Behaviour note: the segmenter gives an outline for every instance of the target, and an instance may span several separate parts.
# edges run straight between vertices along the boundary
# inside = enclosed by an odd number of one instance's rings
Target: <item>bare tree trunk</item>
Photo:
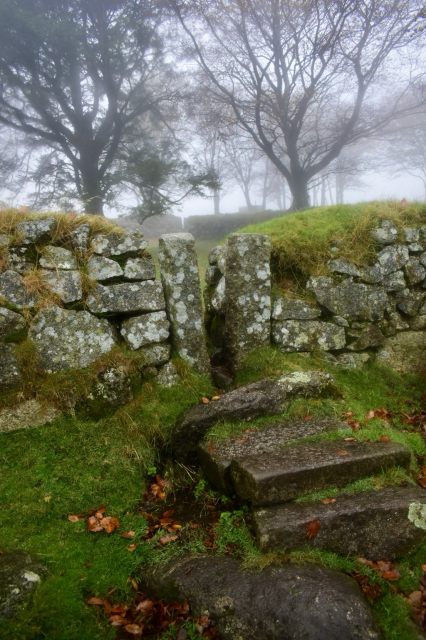
[[[284,179],[283,178],[281,182],[282,184],[283,205],[283,210],[286,210],[287,206],[286,201],[287,200],[286,193],[286,180]]]
[[[214,213],[215,215],[219,215],[221,213],[220,210],[220,195],[218,190],[215,190],[214,193],[213,197],[214,207]]]
[[[262,210],[264,211],[266,210],[267,196],[267,187],[269,171],[269,162],[268,158],[266,158],[265,169],[263,185],[262,202]]]
[[[321,187],[321,206],[325,206],[326,204],[326,190],[325,177],[323,173],[321,173],[321,180],[322,178]]]

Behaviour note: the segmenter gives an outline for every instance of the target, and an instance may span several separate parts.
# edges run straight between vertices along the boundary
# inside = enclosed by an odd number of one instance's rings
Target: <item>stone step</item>
[[[242,498],[249,501],[255,506],[264,506],[286,502],[315,491],[335,487],[341,487],[361,478],[373,475],[397,466],[408,467],[411,455],[409,450],[399,443],[389,442],[346,442],[342,440],[336,440],[311,444],[302,444],[284,448],[280,451],[259,453],[245,456],[231,462],[231,477],[237,494]]]
[[[385,559],[391,560],[411,552],[426,537],[426,490],[413,486],[392,487],[381,490],[338,496],[335,503],[325,504],[320,501],[300,503],[290,503],[253,510],[253,519],[259,548],[264,552],[297,550],[304,549],[320,549],[344,555],[361,556],[371,560]],[[320,526],[318,533],[309,539],[307,533],[307,524],[311,521],[319,521]]]
[[[210,439],[200,441],[198,451],[200,464],[207,478],[214,486],[225,494],[231,494],[235,492],[230,473],[231,461],[245,458],[247,454],[254,455],[276,451],[284,445],[329,431],[342,430],[350,430],[348,426],[335,417],[320,417],[309,420],[301,419],[274,423],[257,431],[243,432],[235,437],[217,442],[212,447]]]

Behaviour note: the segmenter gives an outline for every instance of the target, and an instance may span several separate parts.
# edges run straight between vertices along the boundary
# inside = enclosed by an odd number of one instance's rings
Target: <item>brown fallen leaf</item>
[[[344,441],[351,442],[357,442],[357,439],[353,437],[347,437],[349,438],[344,438]]]
[[[422,603],[422,592],[420,591],[414,591],[408,595],[408,599],[413,606],[419,609]]]
[[[389,436],[384,434],[381,437],[381,442],[391,442],[391,440]]]
[[[141,636],[143,631],[143,625],[133,624],[127,624],[124,628],[127,632],[133,635],[137,635]]]
[[[110,516],[103,518],[100,522],[100,524],[103,528],[108,534],[113,532],[114,531],[118,528],[119,528],[119,520],[114,516]]]
[[[130,581],[133,587],[137,592],[138,589],[138,585],[134,578],[131,578]]]
[[[386,580],[391,581],[395,581],[401,578],[401,574],[396,570],[390,570],[382,573],[382,577]]]
[[[218,395],[217,395],[212,397],[212,401],[216,401],[220,399],[222,397]]]
[[[334,453],[338,455],[348,455],[349,452],[345,450],[335,450]]]
[[[87,603],[91,605],[99,605],[104,606],[105,604],[105,599],[101,597],[93,596],[87,600]]]
[[[129,532],[124,532],[120,534],[120,538],[121,537],[125,539],[132,539],[135,535],[135,531],[127,531]]]
[[[92,562],[87,562],[85,565],[86,567],[90,567],[92,564]]]
[[[167,518],[171,517],[174,513],[174,510],[168,510],[163,513],[163,518]]]
[[[374,410],[371,410],[367,412],[366,417],[369,419],[373,419],[375,417],[375,413]]]
[[[324,504],[327,504],[336,503],[336,499],[334,498],[326,498],[322,500],[323,505]]]
[[[108,592],[108,595],[112,595],[112,593],[114,593],[117,589],[117,587],[115,587],[111,588]]]
[[[213,441],[210,441],[209,453],[212,453],[214,450]]]
[[[309,414],[303,419],[307,420],[311,420],[313,417],[313,415],[311,414]]]
[[[136,548],[139,545],[135,544],[130,544],[132,545],[126,546],[126,549],[131,552],[133,552]]]
[[[208,404],[210,402],[208,398],[204,397],[202,397],[202,403],[204,404]]]
[[[242,438],[244,439],[239,439],[235,440],[235,443],[245,443],[247,440],[247,438]]]
[[[165,545],[178,539],[178,537],[177,535],[167,534],[158,539],[160,540],[159,541],[162,546],[166,546]]]
[[[307,523],[306,528],[307,535],[308,539],[310,539],[318,534],[321,525],[319,520],[312,520]]]
[[[67,518],[70,522],[77,522],[82,520],[85,519],[86,516],[84,514],[80,514],[78,515],[68,515]]]
[[[88,518],[87,523],[87,530],[91,532],[98,532],[103,530],[103,527],[95,516],[92,516]]]

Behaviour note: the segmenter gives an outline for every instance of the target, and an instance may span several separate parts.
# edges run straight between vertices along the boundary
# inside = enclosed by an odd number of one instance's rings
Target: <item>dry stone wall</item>
[[[285,352],[324,352],[324,358],[335,364],[348,368],[360,367],[372,357],[402,373],[420,371],[426,348],[426,228],[405,228],[402,234],[388,221],[383,221],[380,228],[371,232],[377,247],[376,262],[367,268],[337,257],[327,263],[329,275],[309,278],[304,298],[280,297],[274,301],[269,315],[267,299],[270,287],[269,271],[263,282],[265,286],[263,294],[258,293],[260,273],[266,275],[268,238],[261,236],[264,253],[256,246],[257,234],[232,234],[223,246],[214,248],[209,257],[210,266],[206,273],[206,288],[204,292],[208,330],[213,344],[232,356],[232,364],[237,367],[247,351],[270,342]],[[263,331],[254,331],[253,317],[263,320]],[[250,247],[249,252],[240,251],[241,246]],[[250,331],[253,339],[248,343],[247,335]]]

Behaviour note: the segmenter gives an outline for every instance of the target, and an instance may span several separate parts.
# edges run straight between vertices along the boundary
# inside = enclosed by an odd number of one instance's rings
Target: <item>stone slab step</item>
[[[408,467],[411,455],[409,450],[399,443],[389,442],[347,442],[341,440],[311,444],[303,444],[284,448],[280,451],[260,453],[231,461],[231,476],[237,494],[242,498],[249,501],[255,506],[271,505],[290,501],[314,491],[335,487],[341,487],[361,478],[370,476],[394,467]]]
[[[326,505],[321,502],[291,503],[253,510],[253,521],[259,548],[264,552],[309,549],[320,549],[340,554],[361,556],[371,560],[386,559],[390,560],[404,555],[412,551],[426,536],[426,517],[422,522],[415,516],[423,509],[426,515],[426,490],[413,486],[392,487],[381,490],[349,495],[342,495],[336,498],[336,502]],[[321,523],[318,533],[309,539],[307,535],[307,522],[317,520]]]
[[[279,422],[270,425],[258,431],[244,432],[230,439],[220,441],[211,446],[210,440],[204,440],[199,443],[198,450],[200,464],[208,480],[218,489],[227,495],[235,492],[230,473],[231,461],[243,458],[249,454],[260,454],[277,451],[281,446],[329,431],[342,430],[350,430],[348,426],[335,417],[319,417],[308,421],[303,419]]]

